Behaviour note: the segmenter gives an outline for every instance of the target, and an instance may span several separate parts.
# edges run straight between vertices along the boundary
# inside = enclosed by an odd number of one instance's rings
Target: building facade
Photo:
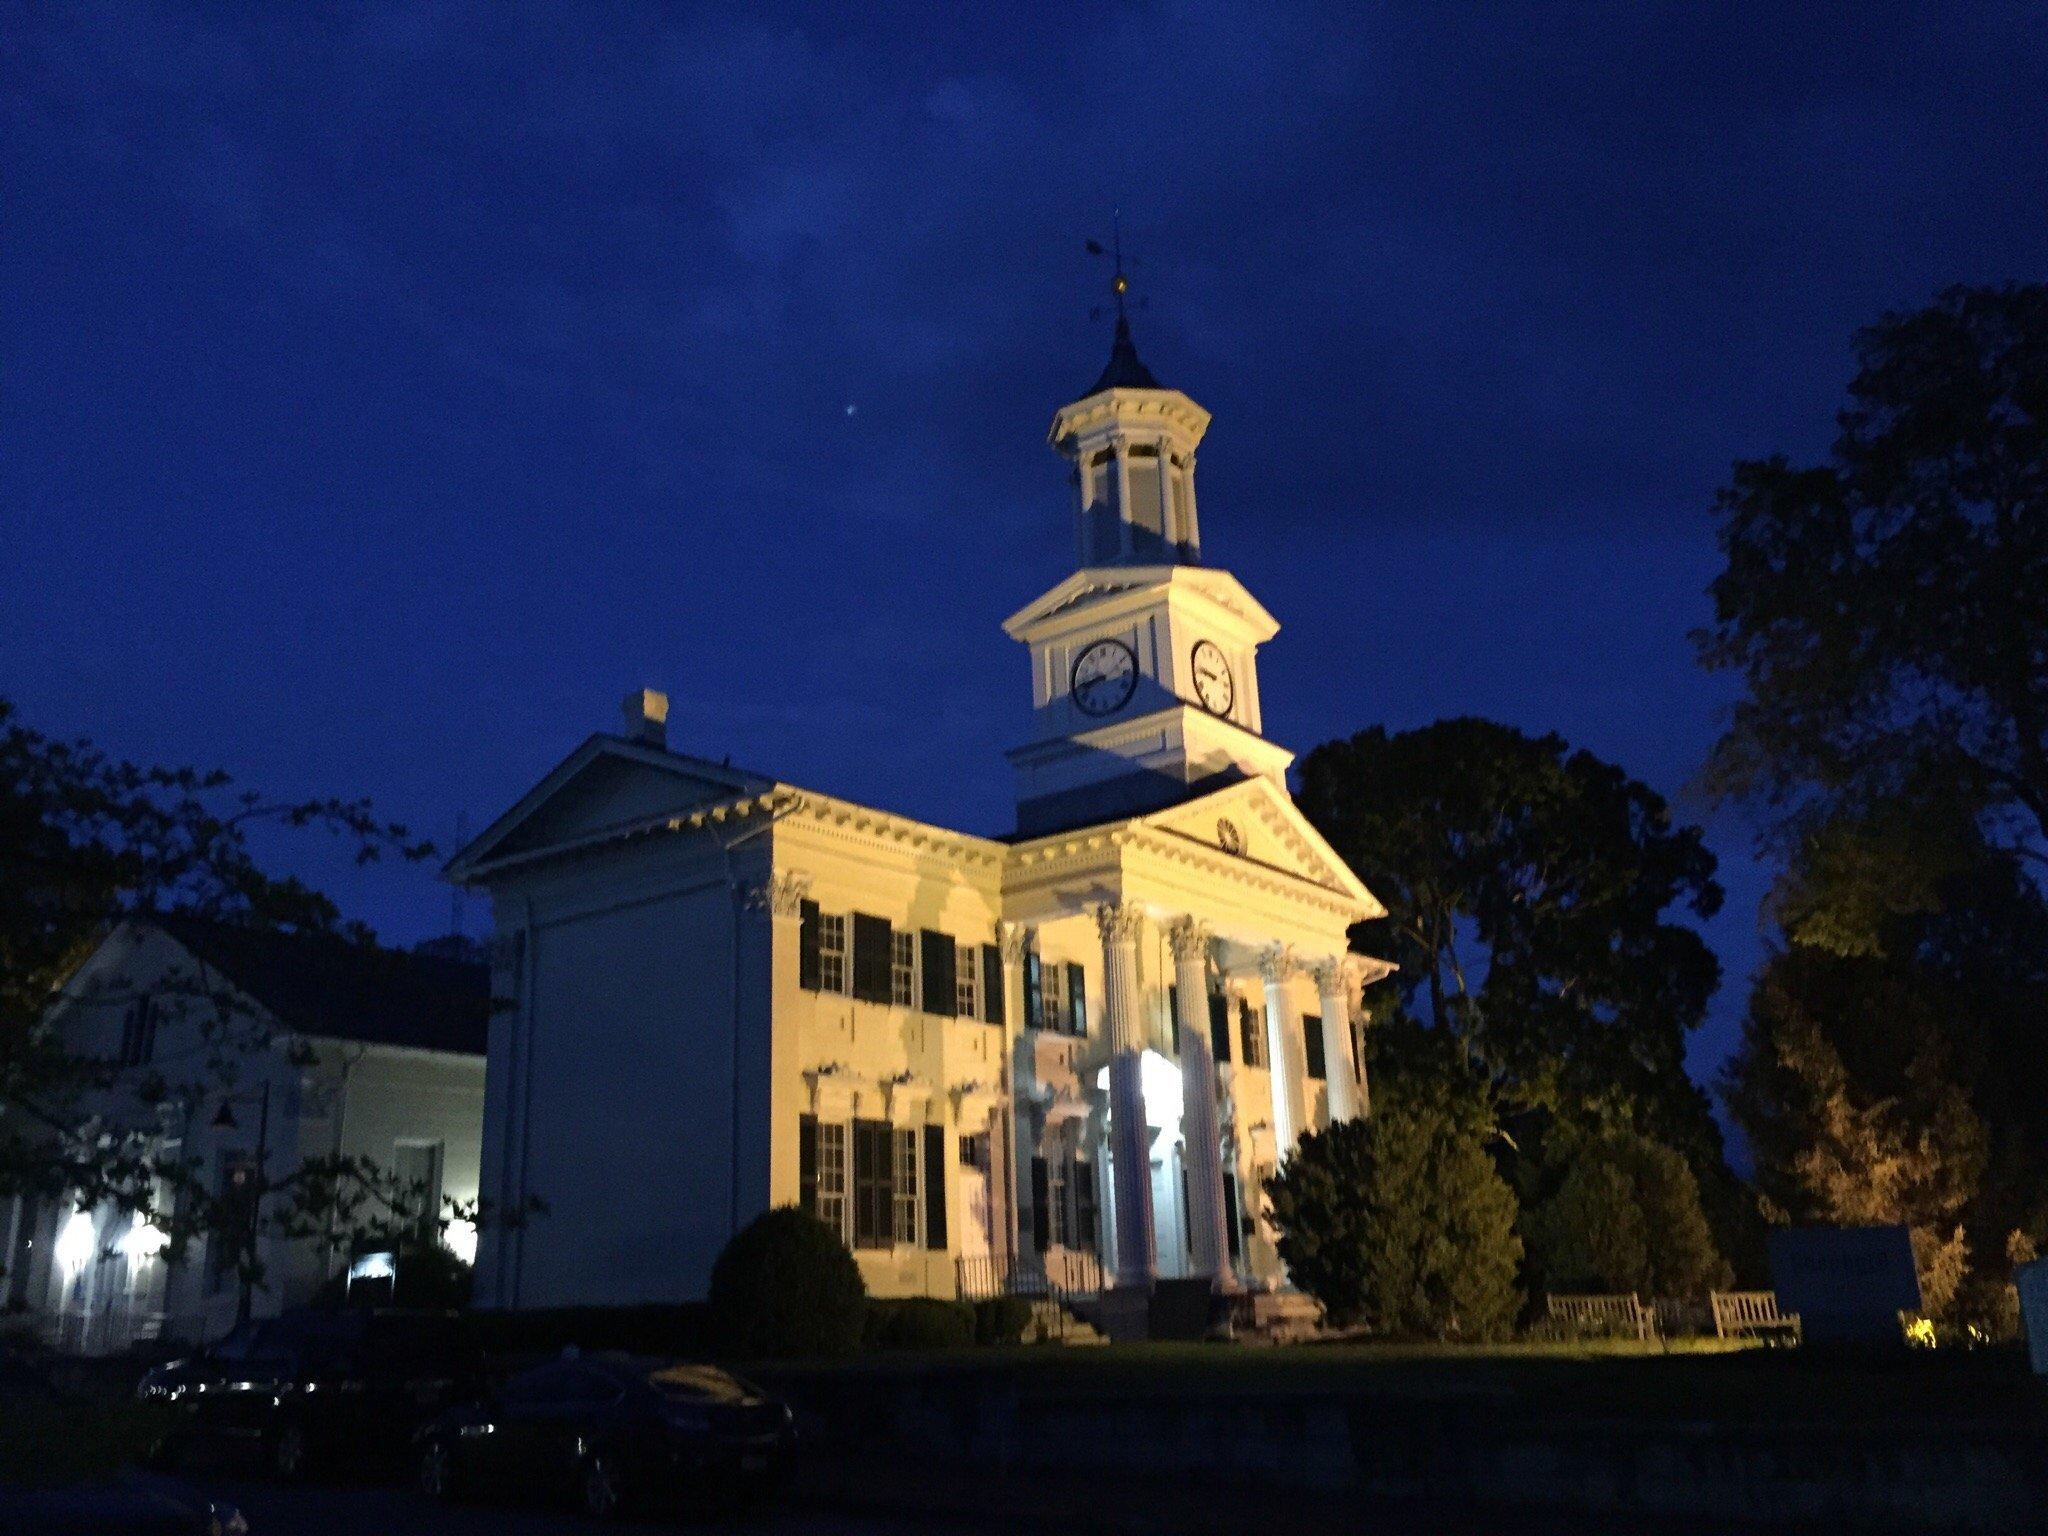
[[[1293,805],[1284,779],[1292,754],[1262,736],[1256,653],[1279,626],[1232,575],[1201,563],[1194,461],[1209,415],[1146,371],[1120,318],[1111,363],[1091,390],[1055,415],[1050,441],[1071,466],[1078,570],[1004,624],[1030,657],[1032,730],[1010,756],[1018,790],[1016,830],[993,839],[939,827],[669,749],[661,695],[635,695],[620,734],[593,736],[451,863],[450,877],[490,892],[497,932],[482,1179],[486,1197],[509,1208],[544,1200],[547,1216],[482,1240],[478,1296],[506,1307],[701,1297],[715,1256],[735,1230],[767,1207],[801,1203],[845,1236],[874,1295],[952,1295],[1001,1289],[1026,1274],[1070,1290],[1142,1294],[1156,1278],[1206,1278],[1222,1289],[1284,1285],[1259,1189],[1303,1132],[1362,1112],[1359,993],[1386,966],[1347,951],[1347,929],[1382,908]]]
[[[310,1158],[367,1158],[416,1191],[423,1222],[434,1219],[446,1199],[468,1206],[476,1200],[482,1131],[488,979],[483,965],[370,948],[338,940],[168,920],[119,924],[66,985],[48,1020],[70,1054],[108,1064],[113,1077],[90,1101],[84,1134],[141,1138],[166,1163],[189,1158],[220,1191],[253,1168],[278,1181]],[[231,1258],[202,1239],[173,1263],[159,1229],[113,1208],[81,1209],[72,1200],[0,1200],[0,1302],[59,1349],[110,1354],[155,1337],[207,1342],[233,1326],[243,1300]],[[265,1235],[258,1246],[265,1279],[250,1295],[251,1315],[266,1316],[310,1300],[348,1261],[346,1242]],[[450,1222],[442,1236],[459,1257],[474,1259],[474,1225]]]

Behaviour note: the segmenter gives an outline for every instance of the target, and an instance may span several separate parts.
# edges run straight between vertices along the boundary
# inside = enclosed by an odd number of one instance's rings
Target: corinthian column
[[[1109,1065],[1117,1268],[1116,1282],[1119,1286],[1148,1287],[1155,1274],[1154,1224],[1151,1200],[1150,1135],[1142,1089],[1141,1062],[1144,1040],[1138,1009],[1136,944],[1141,917],[1135,906],[1105,903],[1095,909],[1104,951],[1104,1008],[1111,1053]]]
[[[1357,1069],[1353,1054],[1353,1033],[1351,1025],[1351,999],[1347,989],[1348,968],[1338,959],[1327,960],[1312,967],[1319,993],[1329,1121],[1333,1124],[1356,1118],[1360,1112]]]
[[[1305,1124],[1305,1087],[1306,1063],[1299,1013],[1293,1001],[1288,983],[1298,968],[1292,951],[1277,943],[1261,954],[1260,967],[1264,983],[1276,1157],[1283,1162],[1291,1152]]]
[[[1170,926],[1169,939],[1174,958],[1183,1099],[1183,1151],[1194,1275],[1211,1277],[1218,1289],[1234,1289],[1235,1278],[1229,1265],[1216,1066],[1213,1058],[1208,1011],[1208,959],[1212,937],[1207,926],[1185,917]]]

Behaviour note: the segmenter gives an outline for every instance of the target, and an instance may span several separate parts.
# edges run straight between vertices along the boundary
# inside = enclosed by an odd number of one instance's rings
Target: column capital
[[[747,909],[779,918],[794,918],[800,915],[802,903],[809,896],[811,881],[809,876],[794,871],[778,870],[761,880],[747,883],[741,887],[741,897]]]
[[[1300,961],[1291,947],[1276,942],[1259,953],[1258,960],[1259,973],[1268,985],[1276,985],[1294,976],[1301,968]]]
[[[1025,924],[1006,920],[997,923],[997,937],[1002,959],[1008,964],[1021,964],[1029,947],[1030,930]]]
[[[1142,910],[1132,903],[1106,903],[1097,904],[1093,910],[1103,944],[1107,946],[1136,943],[1143,917]]]
[[[1354,972],[1340,957],[1328,957],[1312,961],[1306,968],[1315,981],[1320,992],[1325,996],[1345,996],[1346,985],[1351,983]]]
[[[1206,963],[1213,943],[1213,934],[1209,925],[1191,917],[1181,917],[1170,923],[1167,933],[1171,951],[1176,961]]]

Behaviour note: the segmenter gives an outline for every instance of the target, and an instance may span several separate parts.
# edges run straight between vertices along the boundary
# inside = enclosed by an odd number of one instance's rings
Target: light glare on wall
[[[96,1248],[96,1227],[91,1215],[83,1210],[75,1210],[60,1231],[54,1246],[54,1257],[67,1278],[75,1277],[91,1262]]]
[[[475,1263],[478,1244],[477,1228],[473,1222],[462,1219],[451,1219],[446,1226],[444,1237],[445,1246],[463,1263],[471,1265]]]
[[[120,1240],[118,1246],[123,1255],[134,1265],[154,1258],[167,1246],[168,1238],[157,1226],[148,1222],[137,1222],[130,1227]]]

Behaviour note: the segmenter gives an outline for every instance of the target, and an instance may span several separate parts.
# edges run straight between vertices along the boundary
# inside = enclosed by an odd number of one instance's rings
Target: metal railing
[[[1006,1296],[1050,1304],[1049,1320],[1061,1339],[1086,1320],[1080,1309],[1100,1295],[1105,1286],[1100,1257],[1088,1252],[1057,1249],[1047,1253],[1009,1257],[990,1255],[956,1258],[956,1281],[960,1298],[971,1301]]]

